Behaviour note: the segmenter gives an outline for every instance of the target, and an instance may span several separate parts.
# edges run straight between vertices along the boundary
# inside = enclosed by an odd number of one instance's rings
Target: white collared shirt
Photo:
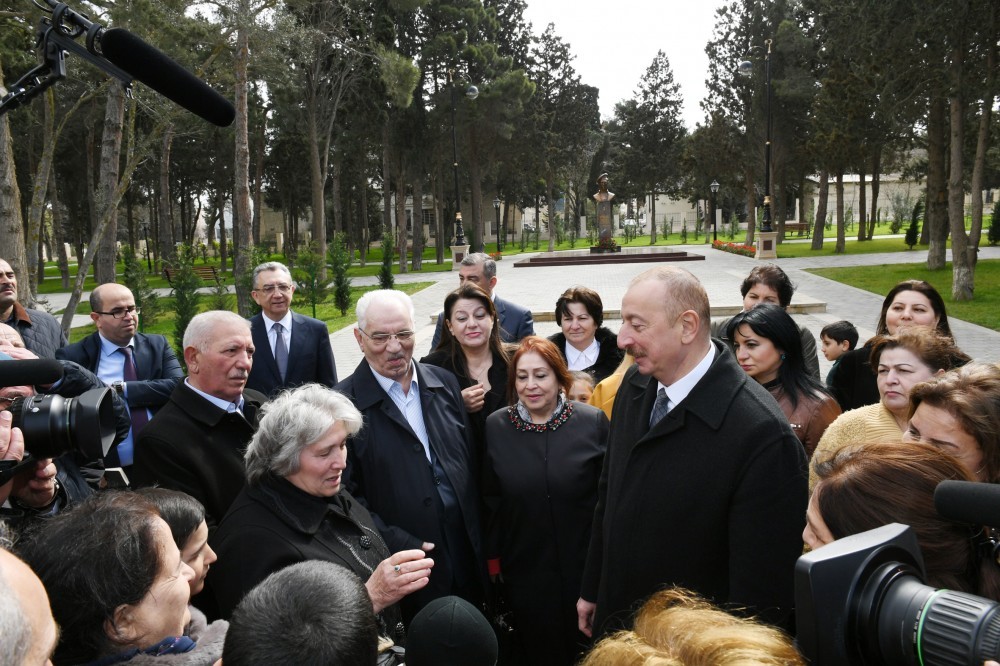
[[[404,393],[400,382],[382,375],[369,366],[373,375],[380,386],[390,397],[403,415],[422,444],[428,462],[433,462],[429,442],[429,438],[424,420],[420,398],[420,392],[415,365],[411,359],[411,377],[409,390]]]
[[[184,382],[188,387],[199,395],[207,400],[212,404],[229,413],[238,412],[242,415],[245,402],[242,394],[237,402],[228,401],[202,391],[193,386],[186,377]]]
[[[716,349],[714,344],[710,344],[708,353],[692,370],[669,386],[665,386],[662,382],[658,382],[658,389],[663,387],[668,397],[670,410],[677,406],[693,389],[697,384],[707,373],[716,355]]]
[[[584,370],[594,365],[597,361],[600,349],[600,345],[595,338],[589,346],[583,351],[577,350],[568,340],[565,344],[565,352],[568,369],[571,371]]]

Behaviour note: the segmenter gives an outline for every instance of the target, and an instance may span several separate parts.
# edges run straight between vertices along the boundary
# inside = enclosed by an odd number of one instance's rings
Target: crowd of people
[[[364,358],[348,377],[338,378],[325,324],[291,311],[295,286],[287,266],[269,261],[253,270],[253,296],[262,312],[248,321],[229,311],[207,311],[191,320],[177,355],[163,336],[138,333],[135,296],[120,284],[101,285],[89,298],[96,333],[69,345],[47,314],[17,304],[16,275],[0,259],[0,371],[24,360],[52,359],[62,378],[0,387],[0,500],[4,501],[0,555],[0,641],[15,648],[3,664],[251,664],[268,663],[559,665],[805,663],[794,647],[794,564],[802,552],[894,521],[912,526],[924,556],[928,583],[1000,600],[1000,578],[991,526],[962,524],[936,515],[932,494],[941,480],[1000,481],[1000,367],[973,361],[953,340],[941,296],[926,282],[906,280],[887,294],[874,337],[862,343],[851,322],[829,324],[816,339],[787,312],[795,287],[778,265],[757,265],[742,283],[743,311],[713,321],[707,293],[695,275],[675,266],[658,266],[635,276],[622,299],[620,330],[607,328],[601,295],[585,286],[568,287],[553,306],[560,333],[537,337],[530,311],[496,295],[496,265],[486,254],[471,254],[461,261],[458,288],[446,296],[430,353],[417,361],[414,303],[400,290],[375,290],[358,300],[353,335]],[[53,451],[25,438],[11,415],[35,395],[76,396],[96,389],[106,401],[113,437],[98,456],[71,445]],[[823,382],[818,353],[835,363]]]

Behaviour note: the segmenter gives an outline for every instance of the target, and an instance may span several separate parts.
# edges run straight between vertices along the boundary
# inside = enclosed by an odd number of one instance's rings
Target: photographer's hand
[[[0,460],[13,460],[20,461],[24,454],[24,442],[23,435],[20,429],[12,426],[13,416],[9,411],[1,411],[0,416]],[[5,502],[11,490],[13,483],[9,482],[0,488],[0,503]]]
[[[56,467],[53,460],[49,458],[36,461],[33,471],[26,470],[15,478],[11,493],[23,506],[38,509],[50,506],[56,498],[57,489],[56,480]]]

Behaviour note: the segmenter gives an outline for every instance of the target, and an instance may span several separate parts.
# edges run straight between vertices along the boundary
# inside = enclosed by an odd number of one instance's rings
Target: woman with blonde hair
[[[598,643],[582,662],[581,666],[708,666],[797,666],[805,663],[789,637],[776,628],[726,613],[690,592],[675,587],[655,593],[643,606],[637,616],[634,629],[618,632]]]

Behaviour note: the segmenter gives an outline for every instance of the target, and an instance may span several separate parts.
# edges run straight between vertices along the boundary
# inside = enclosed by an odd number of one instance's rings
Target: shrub
[[[904,243],[912,250],[915,245],[919,242],[919,220],[922,210],[922,201],[918,200],[913,207],[911,215],[911,221],[904,238]]]
[[[394,278],[392,273],[392,269],[394,250],[394,240],[392,232],[387,229],[382,236],[382,249],[383,255],[381,264],[378,275],[379,284],[381,289],[394,289]]]

